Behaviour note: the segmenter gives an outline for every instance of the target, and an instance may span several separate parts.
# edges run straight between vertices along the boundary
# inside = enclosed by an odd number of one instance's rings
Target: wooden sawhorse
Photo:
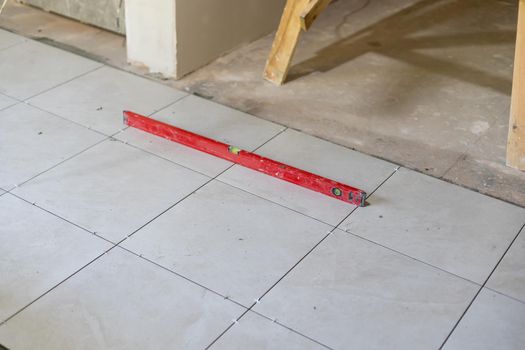
[[[509,126],[509,131],[507,147],[507,165],[525,172],[525,0],[520,0],[519,5],[517,32],[514,66],[513,85],[511,103],[511,108]]]

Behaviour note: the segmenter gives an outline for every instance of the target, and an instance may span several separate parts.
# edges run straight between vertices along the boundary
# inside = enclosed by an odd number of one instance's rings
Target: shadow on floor
[[[458,79],[480,86],[486,87],[510,96],[512,84],[511,80],[500,77],[490,72],[471,67],[460,62],[453,62],[427,55],[416,51],[422,49],[439,49],[468,46],[496,45],[515,42],[515,31],[499,31],[460,33],[451,33],[447,35],[414,35],[429,27],[437,25],[454,17],[464,17],[469,16],[469,12],[473,7],[490,6],[487,1],[469,0],[424,0],[398,12],[341,40],[321,49],[312,57],[293,66],[289,75],[288,82],[315,72],[326,72],[367,53],[374,52],[412,65],[434,73]]]

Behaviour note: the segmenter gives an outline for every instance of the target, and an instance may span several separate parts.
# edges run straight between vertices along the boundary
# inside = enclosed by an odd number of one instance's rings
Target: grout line
[[[525,228],[525,224],[523,224],[521,228],[515,236],[509,245],[496,264],[486,279],[472,299],[457,321],[439,348],[441,350],[449,339],[458,326],[477,298],[498,267],[501,262],[504,258],[520,234]]]
[[[81,154],[106,141],[110,138],[108,137],[102,139],[94,144],[84,149],[65,159],[59,162],[47,169],[18,184],[17,184],[12,188],[7,191],[10,193],[17,188],[23,185],[39,176],[44,174],[62,164],[67,161],[72,159]]]
[[[456,274],[452,272],[431,264],[402,252],[369,239],[364,237],[359,234],[352,231],[348,229],[344,229],[338,226],[337,229],[343,232],[347,233],[364,240],[368,242],[379,246],[386,249],[404,256],[420,263],[424,264],[428,266],[459,278],[479,286],[483,286],[478,282],[473,281],[467,278]],[[372,196],[372,194],[376,191],[389,179],[394,175],[396,171],[402,167],[398,167],[395,171],[376,188],[371,194],[367,196],[367,199]]]
[[[19,314],[30,306],[61,285],[81,271],[115,248],[117,247],[135,255],[165,270],[169,271],[178,276],[203,288],[223,298],[244,308],[247,308],[240,303],[224,296],[177,273],[168,269],[119,245],[132,235],[127,236],[116,243],[110,241],[74,223],[30,202],[14,194],[10,193],[12,195],[49,213],[75,226],[112,244],[112,246],[80,268],[75,271],[64,279],[50,288],[42,294],[4,320],[0,322],[0,327]],[[171,207],[166,210],[133,232],[133,234],[145,226],[171,208]],[[203,187],[213,179],[211,179],[199,188]],[[197,189],[185,197],[185,198],[189,196],[199,189]],[[184,199],[184,198],[175,204],[175,205]],[[10,192],[6,192],[1,195],[8,193]]]
[[[304,213],[292,208],[259,195],[255,193],[250,192],[250,191],[221,180],[220,179],[216,179],[214,180],[223,184],[241,191],[271,203],[279,206],[306,217],[313,220],[331,227],[335,228],[334,224],[331,224],[324,221],[320,219],[316,218]],[[336,200],[338,199],[333,199]],[[351,205],[353,204],[348,204]]]
[[[207,350],[217,342],[224,334],[236,324],[237,324],[240,319],[249,312],[251,308],[253,308],[256,304],[256,302],[255,302],[248,308],[239,316],[223,331],[204,349]]]
[[[255,152],[273,140],[282,134],[289,129],[287,128],[289,127],[285,127],[285,128],[279,131],[274,135],[257,147],[252,150],[251,152]]]
[[[302,257],[290,268],[268,289],[258,298],[256,303],[252,304],[247,311],[252,311],[252,308],[262,299],[279,283],[289,274],[309,255],[321,244],[331,235],[332,235],[337,228],[339,226],[353,213],[359,208],[355,206],[336,226],[332,226],[331,230],[319,241]],[[378,189],[400,169],[398,166],[394,171],[373,190],[367,197],[367,198],[373,194]],[[234,325],[232,324],[215,339],[206,349],[207,349],[211,346],[230,329]],[[289,329],[295,332],[300,335],[304,336],[309,339],[314,341],[319,344],[328,347],[314,339],[304,335],[290,328]],[[244,316],[246,312],[238,318],[237,321]],[[284,328],[289,328],[287,327],[281,324]]]
[[[327,238],[332,234],[335,229],[334,227],[301,258],[283,275],[265,292],[257,300],[259,301],[268,293],[283,279],[298,265],[318,246]],[[206,349],[208,349],[230,329],[234,325],[232,324],[215,339]],[[258,302],[254,302],[247,311],[250,311]],[[245,311],[237,320],[238,322],[246,313]],[[350,212],[347,216],[351,214]]]
[[[333,350],[333,348],[329,347],[329,346],[314,339],[280,322],[276,319],[272,319],[254,310],[249,311],[272,322],[295,333],[312,341],[328,349]]]
[[[484,288],[502,296],[503,296],[518,302],[522,304],[525,304],[525,301],[509,295],[505,293],[499,291],[495,289],[485,286]]]
[[[21,103],[22,103],[31,107],[39,110],[45,113],[49,114],[53,116],[69,122],[83,128],[99,134],[106,137],[109,136],[109,135],[93,128],[89,126],[87,126],[78,122],[67,118],[57,114],[51,111],[49,111],[31,103],[26,101],[26,102],[22,101]]]
[[[212,177],[216,180],[220,182],[229,186],[237,188],[243,191],[254,195],[289,209],[297,212],[296,210],[292,209],[280,204],[267,199],[243,189],[230,184],[221,180],[217,179],[218,176],[222,175],[225,171],[234,166],[239,164],[224,160],[225,162],[229,163],[229,167],[218,174],[214,176],[204,173],[198,170],[182,164],[176,161],[172,160],[143,148],[130,143],[126,141],[114,138],[115,140],[120,142],[131,147],[149,154],[184,168],[208,177]],[[250,152],[254,152],[268,143],[287,130],[287,127],[274,135],[269,139],[262,144],[258,146]],[[130,127],[121,130],[112,135],[112,137],[125,130]],[[194,150],[193,148],[183,145],[177,143],[177,145],[180,145],[189,149]],[[318,219],[312,218],[328,225],[333,226]],[[215,158],[222,159],[218,157],[211,155],[210,156]],[[199,151],[197,152],[204,153]],[[151,113],[153,114],[157,112]]]
[[[56,217],[57,218],[62,220],[84,231],[105,241],[111,244],[115,244],[115,243],[99,235],[95,232],[91,231],[90,230],[63,217],[43,207],[42,207],[35,203],[33,203],[22,197],[14,193],[8,192],[4,193],[8,194],[21,200],[35,207]]]
[[[151,117],[154,114],[160,111],[168,108],[174,105],[190,96],[192,96],[191,95],[184,91],[171,88],[175,91],[184,93],[182,94],[184,95],[180,97],[164,106],[145,116]]]
[[[334,227],[319,241],[302,257],[286,272],[265,292],[257,299],[260,300],[265,296],[281,281],[290,273],[311,253],[323,242],[336,230],[336,227]],[[356,206],[349,214],[344,217],[338,225],[344,221],[356,210],[358,210]]]
[[[145,223],[135,230],[133,231],[118,243],[119,244],[121,243],[139,231],[164,214],[183,201],[188,198],[195,193],[215,179],[213,178],[209,178],[208,180],[198,187],[190,192],[161,212]]]
[[[479,286],[482,286],[477,282],[473,281],[465,277],[458,275],[454,273],[431,264],[402,252],[392,248],[369,239],[362,236],[348,229],[344,229],[340,226],[342,222],[335,228],[344,233],[350,234],[356,237],[396,253],[428,266],[469,282]],[[371,197],[376,191],[401,169],[401,167],[397,167],[392,173],[367,196],[367,199]]]
[[[485,197],[493,199],[503,203],[505,203],[516,207],[525,209],[525,204],[521,204],[510,201],[510,200],[498,197],[496,195],[482,192],[479,188],[471,187],[457,183],[454,183],[451,179],[443,178],[439,178],[426,174],[420,172],[414,169],[406,168],[418,173],[431,177],[448,184],[467,190],[471,192],[477,193]]]
[[[247,310],[250,307],[248,307],[237,301],[228,296],[222,294],[184,275],[158,263],[152,260],[125,247],[118,245],[118,249],[119,248],[128,252],[143,260],[177,276],[178,277],[183,279],[216,295],[220,297],[225,300],[227,300]],[[125,240],[121,240],[118,244],[122,243]]]
[[[283,279],[298,265],[318,246],[327,238],[332,234],[336,227],[334,227],[301,258],[283,275],[266,291],[257,299],[259,301],[272,289]],[[212,345],[230,329],[233,324],[232,324],[213,341],[206,349],[208,349]],[[258,302],[254,302],[247,311],[250,311]],[[246,312],[238,318],[237,321],[244,316]],[[350,212],[347,216],[351,214]]]
[[[308,339],[317,344],[326,348],[330,350],[334,350],[333,348],[323,343],[319,342],[319,341],[308,336],[292,328],[281,323],[277,320],[275,320],[274,323],[290,331]],[[256,311],[252,311],[250,312],[254,312]]]
[[[42,294],[20,309],[10,316],[4,320],[0,322],[0,326],[4,325],[7,322],[16,316],[36,302],[48,294],[56,288],[64,283],[78,273],[109,252],[114,249],[118,245],[114,245],[109,248],[87,263],[78,269],[61,281],[50,288]]]
[[[122,240],[117,244],[119,244],[133,235],[140,230],[159,217],[192,195],[208,184],[210,183],[217,177],[228,170],[236,164],[233,164],[229,166],[229,167],[222,171],[214,177],[212,177],[205,175],[208,179],[207,181],[180,199],[163,211],[144,224],[134,231],[128,235]]]
[[[354,236],[357,238],[378,246],[405,257],[432,268],[461,279],[476,285],[479,286],[483,286],[479,283],[471,280],[465,277],[461,276],[449,271],[419,259],[397,250],[384,245],[364,237],[360,235],[349,230],[344,230],[340,228],[337,228],[340,232]]]
[[[117,138],[114,138],[114,141],[120,142],[125,145],[135,149],[146,153],[150,155],[168,162],[186,169],[204,176],[208,177],[209,178],[214,176],[211,176],[211,175],[189,167],[185,165],[179,163],[173,160],[167,158],[158,154],[152,152],[130,143],[126,141],[121,140]],[[236,164],[231,162],[227,161],[226,162],[230,163],[229,166]],[[121,132],[119,130],[119,132],[117,134]],[[116,135],[115,133],[114,136]]]
[[[128,146],[141,151],[158,158],[191,171],[207,177],[212,177],[216,181],[228,186],[249,194],[284,208],[309,218],[331,227],[335,227],[334,224],[331,224],[319,219],[282,204],[274,201],[268,198],[263,197],[257,194],[219,179],[218,178],[223,172],[238,164],[228,161],[224,161],[229,163],[229,167],[217,175],[216,176],[212,176],[190,167],[152,152],[122,140],[115,138],[112,140],[120,142]],[[113,135],[113,136],[121,132],[120,131]]]
[[[402,168],[401,166],[397,166],[379,185],[369,194],[368,194],[366,199],[370,198],[377,190],[381,187],[392,177]]]
[[[82,73],[51,87],[44,90],[40,92],[23,99],[22,101],[25,102],[52,90],[68,83],[79,78],[80,78],[104,67],[105,66],[99,63],[100,65],[95,68],[88,71]],[[77,55],[76,55],[78,57],[82,57]]]
[[[207,350],[212,346],[225,334],[236,324],[247,314],[251,312],[268,320],[274,323],[279,326],[284,328],[298,335],[308,339],[313,342],[317,344],[330,350],[334,350],[332,348],[322,343],[291,328],[287,326],[269,318],[251,309],[258,303],[255,302],[246,310],[238,317],[222,332],[204,349]]]
[[[21,101],[16,100],[14,103],[2,108],[0,108],[0,112],[8,109],[17,105],[21,103]],[[7,97],[10,97],[8,96],[4,95]]]
[[[317,221],[323,224],[327,225],[331,227],[335,227],[334,224],[329,223],[322,220],[301,212],[297,210],[259,195],[248,190],[234,185],[217,178],[232,167],[238,164],[227,161],[230,165],[227,169],[224,170],[220,173],[213,177],[196,169],[190,167],[182,164],[174,160],[172,160],[143,148],[130,143],[126,141],[115,138],[115,140],[131,147],[161,159],[189,170],[208,177],[212,177],[216,181],[254,196],[304,216]],[[254,152],[262,147],[266,144],[274,139],[281,134],[285,132],[289,128],[285,128],[256,148],[250,152]],[[114,136],[126,129],[124,129],[111,136]],[[181,145],[185,148],[187,146]]]
[[[156,219],[189,197],[214,180],[219,176],[234,166],[235,164],[229,165],[229,167],[222,171],[214,177],[207,176],[209,179],[204,183],[180,199],[163,211],[144,224],[121,240],[117,245],[121,243],[149,224]],[[275,135],[267,141],[258,147],[262,147],[265,144],[270,141],[284,131],[284,130]]]
[[[51,170],[68,161],[93,148],[98,145],[109,140],[112,140],[122,142],[122,141],[116,139],[113,137],[122,131],[120,130],[110,135],[103,134],[99,132],[104,138],[82,150],[61,161],[46,169],[26,180],[5,191],[13,195],[12,191],[19,187]],[[54,213],[51,214],[55,215]],[[33,204],[35,203],[30,203]]]
[[[178,92],[182,92],[184,95],[165,105],[164,106],[154,110],[152,113],[145,115],[149,117],[150,117],[154,114],[158,113],[160,111],[170,107],[171,106],[190,96],[190,95],[183,91],[177,90],[178,89],[173,89],[173,90]]]
[[[23,99],[18,98],[8,94],[8,93],[4,91],[2,92],[1,93],[1,94],[12,99],[17,101],[18,102],[24,102]]]
[[[266,201],[274,204],[314,220],[331,227],[335,227],[334,225],[326,222],[322,220],[301,212],[297,210],[274,201],[268,198],[263,197],[257,194],[219,179],[215,178],[223,173],[221,173],[212,179],[223,184],[254,196]],[[210,178],[210,175],[189,167],[149,151],[124,141],[117,139],[113,139],[128,146],[144,152],[151,155],[191,171]],[[226,162],[230,163],[230,167],[238,164],[227,161]]]
[[[98,237],[103,239],[112,245],[111,247],[71,274],[63,280],[52,287],[42,294],[20,309],[6,319],[0,322],[0,327],[4,324],[36,302],[56,288],[71,278],[79,272],[91,264],[110,251],[117,247],[127,251],[137,256],[137,254],[119,245],[120,244],[144,227],[166,212],[182,201],[187,198],[213,180],[213,178],[211,178],[198,188],[193,191],[162,212],[134,231],[116,243],[109,241],[106,239],[97,235]],[[150,260],[138,255],[139,257],[175,274],[220,296],[242,307],[246,308],[245,306],[229,298],[227,298],[218,293],[168,269]],[[95,235],[96,234],[55,214],[45,209],[40,207],[33,203],[31,203],[21,197],[15,195],[11,193],[10,194],[45,211],[76,226],[83,230]],[[9,193],[10,192],[6,192],[2,194]]]
[[[210,349],[210,347],[214,345],[220,338],[236,324],[244,315],[247,311],[246,311],[242,314],[236,319],[223,331],[204,349],[206,350]]]
[[[89,126],[82,124],[78,122],[62,116],[41,107],[37,105],[35,105],[28,101],[30,99],[34,97],[34,96],[25,100],[19,100],[7,95],[6,96],[16,100],[20,103],[23,103],[44,112],[67,121],[89,130],[107,137],[108,136],[114,136],[128,128],[128,126],[124,126],[124,127],[111,134],[107,134],[103,132]],[[151,113],[147,114],[148,117],[176,103],[190,95],[186,94],[178,98],[168,104],[153,110]],[[86,74],[90,73],[103,67],[99,67],[94,70],[87,73]],[[5,108],[8,108],[14,106],[16,104],[9,106]],[[1,112],[4,109],[0,109]]]
[[[295,330],[287,326],[269,318],[251,309],[258,303],[255,302],[247,309],[238,317],[222,332],[204,349],[207,350],[212,346],[228,331],[236,324],[247,314],[251,312],[264,318],[294,333],[298,335],[306,338],[330,350],[334,350],[326,345]]]

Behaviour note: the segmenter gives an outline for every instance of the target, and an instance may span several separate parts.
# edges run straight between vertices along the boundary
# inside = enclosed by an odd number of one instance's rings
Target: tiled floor
[[[524,209],[464,189],[254,117],[0,30],[0,289],[0,343],[11,350],[110,349],[522,349],[525,342],[525,256]],[[124,129],[120,119],[126,108],[365,189],[370,194],[368,207],[357,208],[135,130]]]
[[[3,49],[8,48],[10,47],[24,42],[28,40],[23,37],[12,33],[2,30],[0,32],[0,50]]]
[[[101,66],[101,64],[51,47],[34,41],[28,41],[7,48],[0,51],[0,78],[0,92],[17,99],[23,100],[44,92],[79,76],[87,73]]]
[[[124,72],[108,67],[102,67],[36,96],[28,100],[30,104],[82,125],[109,135],[122,129],[122,114],[123,106],[128,109],[144,115],[149,115],[185,96],[186,94]]]

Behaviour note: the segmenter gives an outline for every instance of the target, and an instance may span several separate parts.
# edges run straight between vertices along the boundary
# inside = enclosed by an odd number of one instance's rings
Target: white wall
[[[147,66],[151,71],[178,78],[210,62],[221,55],[241,45],[252,41],[277,29],[281,14],[286,0],[126,0],[126,24],[128,52],[128,60],[133,63]]]
[[[175,0],[126,0],[126,28],[128,61],[133,64],[145,66],[152,72],[158,72],[168,76],[177,77],[177,62],[176,17],[176,5]]]

